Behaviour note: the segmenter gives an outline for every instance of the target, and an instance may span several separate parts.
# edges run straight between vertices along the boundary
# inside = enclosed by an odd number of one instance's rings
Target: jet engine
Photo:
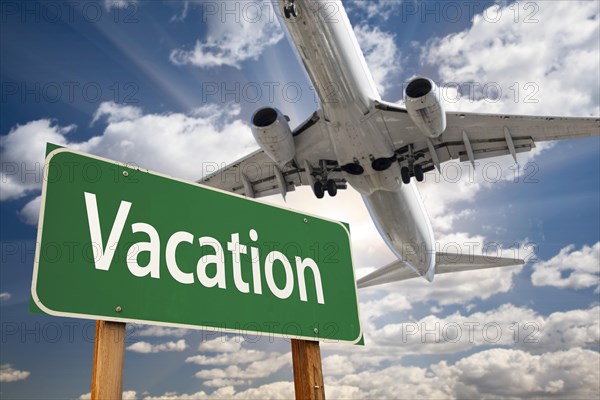
[[[432,80],[420,77],[412,80],[405,89],[405,105],[409,115],[413,121],[424,135],[431,138],[436,138],[442,134],[446,128],[446,116],[440,96],[438,88]]]
[[[276,163],[281,166],[287,164],[294,158],[296,150],[292,132],[288,122],[288,117],[283,115],[279,110],[269,107],[258,109],[252,116],[252,132],[256,141],[265,153]]]

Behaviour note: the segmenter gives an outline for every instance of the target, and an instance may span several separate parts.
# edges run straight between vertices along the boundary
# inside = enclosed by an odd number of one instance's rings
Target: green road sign
[[[257,333],[314,340],[326,340],[356,343],[361,337],[355,281],[348,230],[343,224],[259,202],[68,149],[58,148],[47,155],[31,297],[40,310],[50,315]]]

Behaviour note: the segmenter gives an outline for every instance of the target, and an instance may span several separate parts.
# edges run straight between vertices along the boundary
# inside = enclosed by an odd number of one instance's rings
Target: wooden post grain
[[[94,353],[94,361],[91,391],[91,400],[109,400],[122,398],[122,389],[126,323],[103,321],[98,320],[96,323],[96,331]]]
[[[292,339],[291,344],[292,350],[295,396],[297,400],[324,400],[325,396],[319,341],[309,341]]]

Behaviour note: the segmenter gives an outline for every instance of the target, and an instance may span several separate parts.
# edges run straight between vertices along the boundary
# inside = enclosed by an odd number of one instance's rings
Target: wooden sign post
[[[325,400],[325,395],[319,341],[314,341],[292,339],[291,343],[294,379],[295,395],[296,399],[301,400]]]
[[[102,321],[98,320],[96,323],[96,331],[94,353],[94,361],[91,390],[91,400],[122,399],[122,390],[126,324],[119,322]]]

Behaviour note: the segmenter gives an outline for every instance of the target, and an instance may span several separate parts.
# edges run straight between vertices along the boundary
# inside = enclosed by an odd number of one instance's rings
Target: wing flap
[[[296,151],[295,161],[282,167],[274,162],[261,150],[257,150],[229,165],[199,180],[201,184],[249,197],[257,198],[280,194],[284,196],[289,192],[294,191],[297,186],[308,185],[309,181],[305,169],[299,166],[304,166],[306,161],[312,166],[318,166],[322,160],[336,159],[323,121],[316,111],[311,117],[294,130],[293,134]],[[340,189],[345,189],[345,180],[341,173],[333,172],[328,176],[337,182]]]

